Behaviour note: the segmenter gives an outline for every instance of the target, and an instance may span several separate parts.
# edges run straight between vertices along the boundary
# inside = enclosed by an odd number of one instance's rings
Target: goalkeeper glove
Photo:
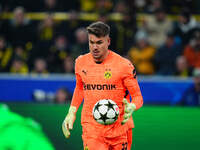
[[[129,120],[132,115],[132,114],[136,109],[136,105],[134,103],[130,103],[126,100],[128,99],[125,99],[124,97],[123,102],[125,106],[125,111],[124,109],[125,114],[124,112],[124,118],[122,122],[122,124],[124,124]]]
[[[76,114],[76,107],[72,106],[70,106],[68,113],[64,121],[63,122],[62,126],[62,130],[66,138],[69,138],[70,134],[70,131],[68,130],[72,130],[74,121],[75,121],[76,116],[75,112]]]

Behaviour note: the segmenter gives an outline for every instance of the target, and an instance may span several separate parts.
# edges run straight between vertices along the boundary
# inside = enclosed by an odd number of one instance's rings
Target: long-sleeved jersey
[[[132,121],[128,121],[125,125],[120,125],[123,119],[124,111],[123,99],[126,94],[127,90],[128,90],[132,98],[132,103],[136,104],[136,109],[139,109],[143,104],[143,100],[138,83],[136,77],[136,72],[134,66],[128,60],[113,52],[109,50],[109,54],[108,55],[103,62],[99,64],[94,62],[92,55],[90,53],[83,55],[79,56],[76,60],[75,68],[76,80],[76,87],[73,96],[71,105],[78,108],[84,99],[83,107],[81,117],[81,122],[83,129],[83,135],[86,134],[91,136],[117,137],[126,132],[129,128],[133,128],[134,126]],[[97,101],[102,99],[110,99],[116,102],[120,110],[120,114],[118,120],[114,123],[110,125],[102,125],[98,123],[94,120],[92,112],[93,108]]]

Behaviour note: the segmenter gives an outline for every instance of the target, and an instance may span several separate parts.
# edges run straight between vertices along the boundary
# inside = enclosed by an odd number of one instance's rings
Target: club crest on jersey
[[[107,69],[104,74],[104,78],[106,79],[110,79],[112,76],[112,75],[111,71],[107,71]]]

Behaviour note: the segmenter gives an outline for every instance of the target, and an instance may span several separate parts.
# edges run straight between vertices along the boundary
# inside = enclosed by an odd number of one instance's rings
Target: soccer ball
[[[95,105],[93,109],[93,118],[99,123],[105,125],[113,124],[118,118],[119,114],[119,108],[115,102],[109,99],[101,99],[103,100],[99,100]]]

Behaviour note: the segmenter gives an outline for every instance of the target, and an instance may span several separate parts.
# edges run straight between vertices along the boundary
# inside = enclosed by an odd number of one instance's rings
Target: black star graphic
[[[102,105],[98,103],[95,105],[94,112],[97,108],[98,112],[100,110],[98,108]]]
[[[103,120],[104,124],[106,123],[106,119],[109,119],[107,117],[107,113],[103,114],[105,115],[101,114],[101,118],[100,116],[99,121],[100,119]]]
[[[108,106],[108,111],[111,109],[113,109],[115,113],[115,117],[111,119],[117,120],[119,114],[116,113],[114,107],[112,106],[116,104],[112,104],[109,100],[108,102],[109,103],[104,105]]]
[[[113,105],[110,101],[107,102],[109,103],[104,105],[108,106],[108,110],[111,109],[115,110],[113,108],[114,103]]]

